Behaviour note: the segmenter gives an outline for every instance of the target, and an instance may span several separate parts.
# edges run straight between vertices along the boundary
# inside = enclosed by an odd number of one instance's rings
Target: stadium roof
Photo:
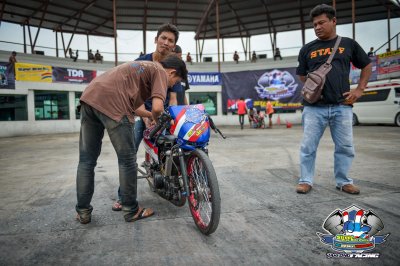
[[[126,0],[115,0],[116,10],[116,29],[121,30],[142,30],[149,31],[156,30],[162,23],[171,22],[178,26],[180,31],[196,32],[196,39],[204,39],[217,38],[216,5],[218,1],[220,38],[245,37],[262,34],[296,30],[312,27],[308,17],[309,11],[316,5],[322,2],[329,4],[336,2],[338,24],[352,23],[352,0],[325,1],[317,0],[146,0],[142,1]],[[108,36],[114,36],[113,0],[1,0],[0,5],[0,19],[8,22],[39,27],[59,31],[81,34]],[[356,22],[360,22],[386,19],[390,9],[390,18],[400,18],[400,0],[355,0],[355,10]]]

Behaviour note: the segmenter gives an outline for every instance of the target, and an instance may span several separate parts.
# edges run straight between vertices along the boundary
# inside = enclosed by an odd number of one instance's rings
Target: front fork
[[[188,197],[190,194],[188,182],[187,167],[185,162],[184,153],[180,147],[178,150],[178,153],[180,165],[182,178],[183,179],[184,193],[183,192],[182,196]]]

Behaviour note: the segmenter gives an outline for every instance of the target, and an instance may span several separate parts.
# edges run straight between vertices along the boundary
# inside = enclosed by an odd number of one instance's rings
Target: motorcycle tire
[[[217,228],[220,220],[221,202],[217,177],[211,161],[204,151],[196,149],[189,156],[187,163],[187,170],[189,190],[190,191],[188,199],[191,214],[196,225],[201,232],[206,235],[212,234]]]

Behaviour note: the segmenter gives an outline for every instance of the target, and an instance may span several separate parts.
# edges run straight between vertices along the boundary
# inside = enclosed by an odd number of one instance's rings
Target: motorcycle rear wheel
[[[217,177],[211,161],[204,151],[196,149],[190,155],[187,161],[187,170],[189,190],[190,191],[188,199],[190,211],[196,225],[201,232],[206,235],[212,234],[217,229],[220,218],[220,205],[221,201]]]

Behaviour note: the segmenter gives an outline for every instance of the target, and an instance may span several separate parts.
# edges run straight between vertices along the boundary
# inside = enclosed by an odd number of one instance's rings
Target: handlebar
[[[217,128],[214,122],[210,116],[209,114],[206,114],[209,120],[211,129],[213,129],[215,133],[217,133],[224,139],[226,139],[226,135],[225,137],[222,132]]]
[[[152,139],[156,133],[160,131],[162,129],[167,126],[167,122],[169,122],[171,118],[169,114],[165,112],[163,112],[158,119],[158,121],[156,125],[152,130],[149,135],[149,138]]]

